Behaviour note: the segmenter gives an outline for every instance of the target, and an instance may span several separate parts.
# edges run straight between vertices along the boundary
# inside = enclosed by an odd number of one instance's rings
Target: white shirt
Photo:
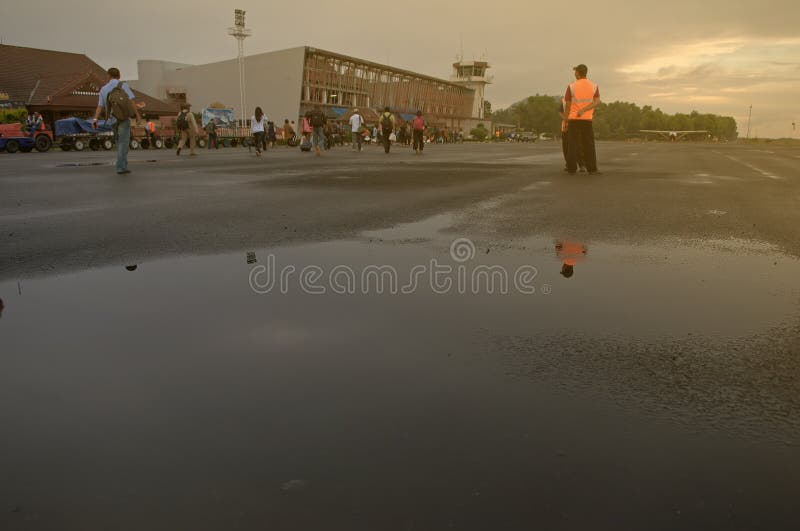
[[[363,124],[363,118],[357,113],[353,114],[349,121],[351,128],[352,132],[358,132]]]
[[[265,132],[265,126],[268,121],[267,116],[263,115],[260,122],[256,120],[255,116],[251,116],[251,130],[253,133],[258,132]]]

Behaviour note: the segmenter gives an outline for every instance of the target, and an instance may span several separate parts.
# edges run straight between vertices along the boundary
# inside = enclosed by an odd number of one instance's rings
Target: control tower
[[[473,102],[472,118],[481,119],[485,119],[485,113],[484,106],[486,85],[492,83],[493,78],[486,73],[490,67],[489,63],[485,61],[465,61],[462,59],[453,64],[453,73],[450,79],[452,83],[461,85],[475,91],[475,98]]]

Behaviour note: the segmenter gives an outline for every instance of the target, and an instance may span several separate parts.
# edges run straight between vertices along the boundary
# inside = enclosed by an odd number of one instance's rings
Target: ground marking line
[[[761,169],[751,164],[741,160],[727,154],[726,157],[733,161],[743,165],[760,174],[766,177],[777,180],[782,178],[779,176],[775,175],[770,172]]]

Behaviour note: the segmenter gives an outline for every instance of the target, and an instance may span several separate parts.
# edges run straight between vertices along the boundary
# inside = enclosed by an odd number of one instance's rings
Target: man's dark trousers
[[[587,171],[591,173],[597,172],[597,164],[593,129],[591,120],[569,120],[568,127],[567,171],[571,172],[577,172],[578,158],[582,154],[585,162]]]
[[[391,142],[390,138],[392,131],[390,128],[388,131],[384,130],[382,134],[383,134],[382,140],[384,145],[385,153],[389,153],[390,152]]]
[[[568,157],[568,132],[562,132],[562,150],[564,159],[566,164]],[[582,152],[579,150],[577,158],[577,163],[579,167],[584,167],[584,169],[586,165],[583,156]]]
[[[422,152],[424,148],[424,138],[423,140],[424,131],[415,129],[413,132],[413,145],[415,150]]]

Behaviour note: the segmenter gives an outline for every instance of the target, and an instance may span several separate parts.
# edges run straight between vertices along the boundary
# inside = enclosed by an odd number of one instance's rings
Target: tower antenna
[[[234,26],[228,29],[228,34],[236,38],[238,45],[239,86],[240,90],[241,126],[244,127],[245,121],[246,104],[245,81],[244,39],[252,35],[252,31],[245,28],[245,11],[240,9],[235,9],[234,14]]]

